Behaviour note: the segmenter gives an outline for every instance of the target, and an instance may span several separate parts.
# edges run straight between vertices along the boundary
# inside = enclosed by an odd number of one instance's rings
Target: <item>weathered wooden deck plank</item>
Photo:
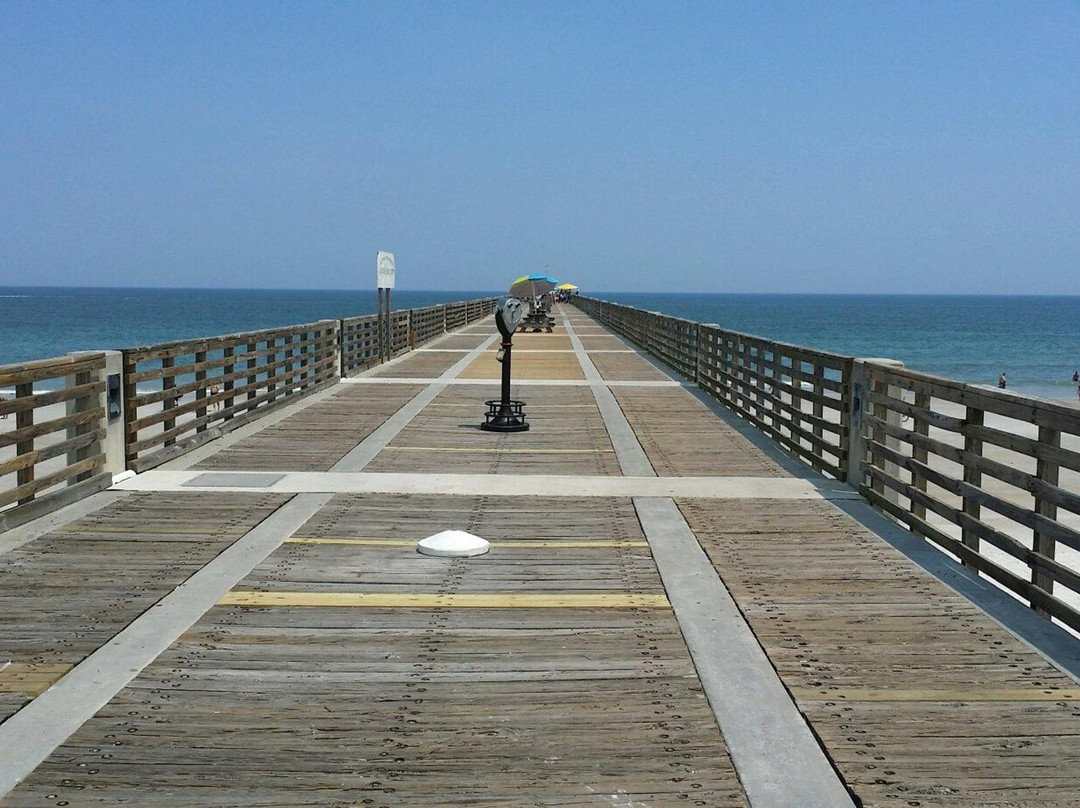
[[[11,805],[37,805],[45,791],[76,804],[116,804],[130,799],[146,805],[310,805],[366,803],[374,805],[518,804],[565,805],[619,802],[658,805],[747,805],[670,609],[344,609],[329,607],[218,608],[214,609],[75,735],[8,799]],[[408,587],[414,591],[543,593],[551,590],[660,592],[661,585],[629,499],[597,504],[586,500],[471,497],[400,497],[380,502],[366,497],[338,496],[297,533],[361,538],[377,531],[413,539],[449,517],[496,539],[543,534],[550,546],[507,548],[473,560],[419,557],[412,547],[320,544],[285,544],[242,581],[237,590],[376,591]],[[557,548],[584,537],[635,541],[630,547]],[[559,520],[544,518],[557,507]]]
[[[638,381],[645,380],[662,380],[670,378],[656,368],[633,353],[620,353],[598,352],[589,356],[604,380]],[[583,344],[588,351],[591,347],[585,342],[589,337],[582,337]]]
[[[679,504],[784,680],[845,778],[866,805],[907,806],[913,804],[944,806],[1065,804],[1080,793],[1080,782],[1067,760],[1080,760],[1080,707],[1076,683],[976,608],[826,502],[709,502],[694,499]],[[1046,701],[1056,690],[1062,693],[1060,701]],[[774,516],[767,524],[761,520],[763,512]]]
[[[113,505],[48,534],[30,544],[0,556],[0,664],[12,663],[0,672],[0,721],[6,718],[119,632],[132,620],[237,539],[288,498],[284,495],[201,493],[195,496],[183,494],[131,494]]]
[[[485,432],[479,428],[486,410],[485,400],[499,398],[499,386],[458,386],[443,390],[365,469],[373,472],[478,473],[618,475],[620,470],[602,418],[587,388],[564,387],[512,392],[526,400],[526,416],[532,427],[529,432],[513,434]],[[571,353],[568,361],[576,361]]]
[[[790,476],[736,431],[721,421],[702,404],[679,388],[613,388],[613,393],[659,476],[700,476],[777,477]],[[635,355],[628,355],[633,361],[646,365],[646,361]]]
[[[331,398],[305,409],[273,426],[246,438],[196,464],[194,468],[212,470],[288,470],[326,471],[420,391],[421,387],[405,385],[366,386],[339,385]]]

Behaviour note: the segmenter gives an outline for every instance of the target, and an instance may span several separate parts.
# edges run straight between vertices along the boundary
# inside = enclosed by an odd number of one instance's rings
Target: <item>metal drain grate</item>
[[[198,487],[229,487],[264,488],[272,486],[283,478],[285,474],[253,473],[203,473],[184,483],[183,486]]]

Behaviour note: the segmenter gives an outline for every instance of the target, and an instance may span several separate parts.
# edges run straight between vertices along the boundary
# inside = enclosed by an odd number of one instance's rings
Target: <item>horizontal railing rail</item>
[[[58,358],[0,366],[0,389],[14,391],[0,400],[0,419],[14,423],[0,430],[0,531],[110,486],[113,474],[128,469],[138,472],[154,468],[300,397],[321,389],[343,376],[353,375],[493,313],[497,298],[490,297],[389,313],[381,332],[377,314],[135,347],[115,351],[85,352]]]
[[[697,380],[701,388],[755,425],[810,466],[837,479],[846,479],[850,436],[849,419],[849,386],[854,358],[764,339],[703,324],[700,329]]]
[[[959,382],[905,369],[899,361],[862,359],[775,341],[592,298],[574,297],[573,302],[591,316],[660,359],[817,470],[853,485],[871,504],[1046,615],[1080,632],[1080,410],[1067,405]]]
[[[105,471],[106,459],[103,447],[107,417],[105,402],[106,380],[105,376],[106,358],[103,352],[90,352],[26,363],[0,366],[0,389],[14,388],[14,396],[0,402],[0,417],[11,427],[0,432],[0,529],[7,529],[43,513],[108,486],[112,476]]]
[[[289,398],[317,389],[338,377],[338,340],[340,320],[325,320],[309,324],[123,349],[126,465],[137,472],[153,468],[265,413]]]
[[[411,330],[415,334],[414,345],[421,345],[441,335],[446,332],[446,306],[432,306],[423,308],[411,310]]]
[[[380,355],[379,324],[377,315],[368,315],[359,317],[343,319],[341,323],[341,371],[343,376],[350,376],[380,363]]]
[[[1080,544],[1080,414],[1074,407],[946,379],[919,372],[867,362],[861,405],[861,419],[866,450],[860,491],[871,503],[1029,603],[1035,609],[1080,631],[1080,565],[1077,561]]]
[[[812,467],[839,479],[846,479],[850,439],[849,396],[853,357],[802,347],[614,303],[575,296],[575,304],[699,385],[703,391],[743,416]]]

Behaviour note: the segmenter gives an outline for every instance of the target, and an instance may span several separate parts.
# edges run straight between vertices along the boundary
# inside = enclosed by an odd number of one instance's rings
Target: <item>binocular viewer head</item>
[[[508,339],[516,330],[524,316],[524,307],[519,299],[512,297],[503,297],[496,303],[495,319],[497,328],[504,339]]]

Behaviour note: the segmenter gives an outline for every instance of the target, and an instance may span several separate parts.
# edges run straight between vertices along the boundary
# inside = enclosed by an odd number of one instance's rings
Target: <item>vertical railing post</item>
[[[137,418],[137,407],[132,403],[137,395],[137,383],[132,379],[137,370],[138,363],[130,359],[126,351],[122,355],[123,373],[122,377],[123,397],[123,425],[124,469],[128,468],[137,458],[138,453],[130,448],[132,443],[137,440],[137,433],[132,426]]]
[[[914,398],[914,405],[918,408],[929,411],[931,404],[931,397],[929,393],[916,391]],[[925,446],[913,445],[912,454],[913,460],[924,465],[928,464],[929,452]],[[929,422],[919,417],[913,417],[913,431],[924,438],[929,436]],[[927,488],[927,481],[923,475],[912,472],[912,487],[919,491],[926,492]],[[926,507],[922,503],[912,500],[912,513],[920,519],[926,519]]]
[[[900,426],[901,414],[884,405],[876,405],[872,410],[867,407],[870,391],[892,398],[902,399],[902,392],[900,387],[875,379],[870,365],[882,366],[886,369],[904,367],[903,363],[897,360],[882,358],[858,358],[853,360],[850,386],[849,409],[849,441],[846,466],[846,482],[857,489],[866,482],[865,464],[870,456],[867,443],[867,436],[889,448],[899,452],[900,440],[886,436],[882,429],[869,430],[863,423],[863,415],[869,413],[890,424]],[[891,502],[898,502],[899,494],[894,489],[887,489],[881,481],[873,481],[871,489]],[[888,476],[899,478],[899,466],[893,462],[882,459],[881,468]]]
[[[813,365],[813,391],[817,398],[813,403],[813,408],[812,410],[814,417],[819,420],[813,425],[812,431],[815,437],[823,437],[823,428],[820,422],[824,417],[824,405],[823,400],[825,396],[824,373],[824,368],[820,361],[815,361]]]
[[[336,378],[344,378],[345,374],[345,367],[343,355],[345,320],[337,320],[335,327],[335,343],[334,347],[335,353],[335,365],[334,372]]]
[[[178,399],[168,394],[175,386],[175,377],[171,375],[164,375],[162,378],[162,386],[163,396],[162,407],[167,412],[172,411],[178,403]],[[163,431],[168,431],[174,428],[176,424],[175,415],[164,420],[162,425]],[[161,361],[163,370],[173,368],[175,364],[175,359],[170,356],[168,357],[163,357]],[[164,446],[168,447],[175,444],[175,438],[171,438],[165,439]]]
[[[28,429],[34,427],[34,406],[28,406],[16,412],[16,430]],[[20,469],[16,472],[16,484],[20,487],[34,481],[35,475],[35,467],[32,462]],[[34,449],[34,439],[32,436],[16,443],[16,456],[20,457],[32,453]],[[33,382],[15,384],[15,399],[33,397]],[[33,493],[19,500],[19,505],[31,502],[34,498]]]
[[[1048,486],[1058,487],[1059,483],[1059,467],[1058,463],[1043,456],[1037,459],[1037,478]],[[1033,551],[1051,560],[1055,558],[1056,544],[1054,537],[1039,530],[1037,525],[1033,537]],[[1052,450],[1061,447],[1061,432],[1056,429],[1040,426],[1038,436],[1039,444]],[[1036,494],[1035,499],[1035,511],[1037,515],[1056,522],[1058,509],[1056,504]],[[1048,594],[1053,596],[1054,582],[1050,576],[1034,567],[1030,578],[1034,585]],[[1048,611],[1032,602],[1033,608],[1042,615],[1049,616]]]
[[[68,356],[75,358],[104,354],[104,366],[99,369],[66,376],[65,385],[70,388],[100,381],[103,390],[99,393],[82,396],[66,401],[66,415],[69,416],[99,408],[105,411],[100,421],[75,425],[67,429],[67,438],[71,439],[90,432],[104,430],[104,437],[89,444],[67,453],[67,464],[72,465],[98,454],[104,455],[103,471],[113,474],[122,472],[125,467],[123,406],[121,397],[119,412],[110,413],[109,390],[109,375],[120,376],[122,365],[122,355],[117,351],[71,351]],[[93,475],[94,471],[88,471],[68,480],[69,487]]]
[[[204,401],[207,395],[207,390],[205,384],[207,374],[205,368],[200,368],[195,371],[195,379],[198,384],[195,392],[197,401]],[[205,364],[207,357],[207,351],[197,351],[194,356],[194,361],[197,366]],[[207,407],[204,405],[197,408],[195,414],[196,419],[201,419],[205,417],[207,413]],[[206,431],[207,427],[205,423],[196,426],[196,432],[199,433]]]
[[[248,355],[245,368],[249,371],[247,377],[247,385],[253,388],[247,394],[247,400],[250,401],[256,398],[257,391],[254,386],[257,382],[257,359],[256,354],[258,342],[249,342],[247,345]]]
[[[964,483],[975,488],[981,487],[982,481],[982,472],[969,462],[965,462],[963,472]],[[965,494],[962,499],[963,513],[975,521],[979,520],[981,513],[981,506],[978,500]],[[983,449],[983,439],[965,433],[964,442],[964,450],[966,454],[982,457]],[[980,547],[980,537],[966,526],[962,526],[961,537],[963,544],[978,554]],[[984,425],[984,411],[975,407],[968,405],[966,409],[965,425],[979,427]]]
[[[230,394],[235,385],[235,380],[231,377],[235,370],[235,363],[230,361],[235,352],[235,345],[229,344],[223,349],[223,356],[225,360],[223,367],[223,373],[225,380],[223,384],[223,389],[226,394],[224,402],[224,410],[225,408],[224,420],[228,420],[232,419],[233,415],[231,411],[234,404],[234,399]]]
[[[696,326],[696,358],[695,381],[700,388],[702,379],[709,376],[707,365],[713,343],[708,337],[707,332],[708,327],[718,328],[718,325],[712,324],[698,323]]]
[[[267,355],[264,362],[266,375],[266,389],[268,394],[266,400],[267,404],[272,403],[277,397],[276,391],[278,386],[275,380],[278,367],[279,346],[278,341],[284,338],[274,337],[267,339],[266,343],[267,347]]]

